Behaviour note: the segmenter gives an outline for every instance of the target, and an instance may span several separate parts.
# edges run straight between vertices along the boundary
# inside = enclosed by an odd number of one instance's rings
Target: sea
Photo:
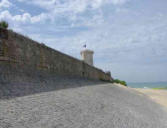
[[[167,88],[167,82],[145,82],[141,83],[127,83],[129,87],[136,88]]]

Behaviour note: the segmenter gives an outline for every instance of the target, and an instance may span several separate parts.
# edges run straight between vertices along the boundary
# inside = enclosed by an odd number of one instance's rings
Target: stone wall
[[[7,30],[0,28],[0,65],[7,66],[8,66],[12,69],[16,69],[13,71],[24,72],[29,72],[29,75],[35,74],[37,72],[41,72],[45,73],[46,72],[50,74],[65,75],[69,76],[82,77],[92,79],[98,79],[102,80],[111,81],[112,79],[110,76],[101,70],[91,66],[77,59],[67,55],[48,47],[43,44],[39,43],[17,33]]]

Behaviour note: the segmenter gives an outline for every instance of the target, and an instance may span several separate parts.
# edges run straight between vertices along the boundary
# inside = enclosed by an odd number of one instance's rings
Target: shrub
[[[0,21],[0,27],[1,27],[5,29],[9,28],[8,27],[8,23],[5,21]]]
[[[122,85],[127,86],[127,83],[124,81],[118,79],[114,79],[113,82],[113,83],[117,83]]]

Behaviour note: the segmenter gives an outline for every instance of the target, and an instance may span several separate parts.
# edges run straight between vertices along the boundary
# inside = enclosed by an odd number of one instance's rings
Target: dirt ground
[[[134,89],[146,95],[156,102],[162,105],[167,108],[167,90],[162,90],[148,89]]]

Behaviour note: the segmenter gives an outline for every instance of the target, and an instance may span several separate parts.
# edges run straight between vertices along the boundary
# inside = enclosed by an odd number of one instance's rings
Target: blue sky
[[[167,0],[0,0],[0,19],[8,21],[11,29],[28,36],[33,39],[43,43],[53,48],[77,58],[80,59],[80,52],[83,48],[81,47],[86,43],[88,48],[95,51],[94,62],[96,67],[101,68],[105,71],[110,70],[114,78],[118,78],[130,82],[144,82],[167,81]]]

